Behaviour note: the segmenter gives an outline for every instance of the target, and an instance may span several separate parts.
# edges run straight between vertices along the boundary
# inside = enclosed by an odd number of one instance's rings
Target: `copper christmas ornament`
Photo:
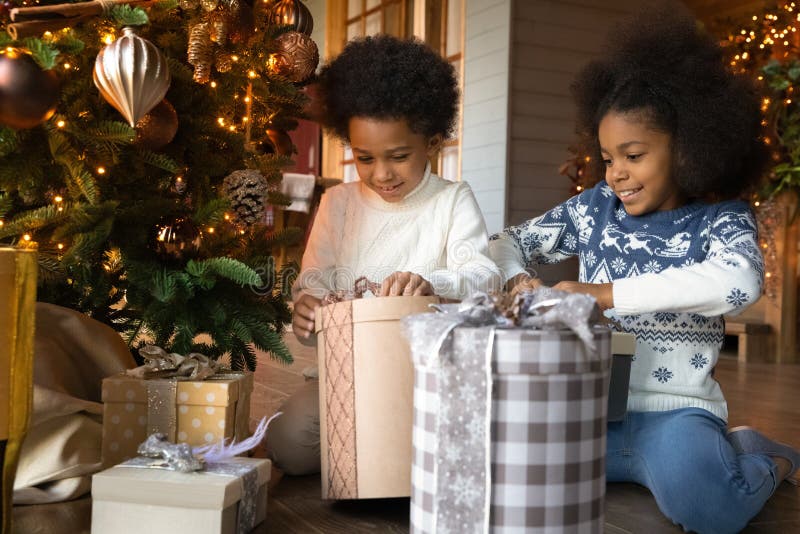
[[[28,54],[12,51],[0,55],[0,123],[18,129],[24,129],[31,128],[47,120],[53,115],[58,101],[60,84],[57,76],[53,70],[42,70]]]
[[[165,98],[135,124],[136,134],[135,144],[144,148],[152,150],[158,150],[169,144],[176,134],[179,124],[177,113],[172,105]]]
[[[279,36],[276,40],[278,50],[274,55],[273,62],[276,72],[295,83],[303,82],[312,76],[319,62],[319,54],[315,42],[305,34],[298,32],[290,31]]]
[[[127,27],[123,29],[124,35],[105,47],[97,56],[94,72],[94,82],[104,98],[124,116],[131,126],[135,126],[137,122],[163,99],[170,85],[170,76],[165,58],[155,45],[135,34],[132,28]]]
[[[267,137],[275,149],[275,151],[278,155],[287,156],[291,156],[293,152],[293,143],[291,138],[286,131],[278,129],[270,129],[272,128],[266,130]]]
[[[273,4],[270,10],[270,21],[277,25],[290,25],[295,31],[310,35],[313,30],[313,18],[308,8],[299,0],[279,0]]]

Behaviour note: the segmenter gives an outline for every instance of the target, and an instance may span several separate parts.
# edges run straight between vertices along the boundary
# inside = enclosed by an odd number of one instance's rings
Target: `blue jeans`
[[[685,530],[703,533],[738,533],[761,509],[779,484],[776,465],[768,456],[751,454],[738,455],[727,440],[725,422],[707,411],[699,408],[688,408],[662,412],[629,412],[623,421],[608,423],[607,482],[633,482],[646,487],[651,491],[662,513]]]

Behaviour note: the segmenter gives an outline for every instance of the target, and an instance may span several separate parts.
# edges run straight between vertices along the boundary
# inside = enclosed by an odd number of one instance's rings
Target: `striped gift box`
[[[596,351],[590,354],[580,339],[569,330],[498,329],[457,326],[436,348],[435,343],[412,342],[415,371],[411,525],[411,533],[486,532],[505,534],[548,532],[602,532],[605,489],[606,422],[609,372],[611,357],[611,331],[597,326],[593,332]],[[410,326],[409,335],[424,339],[427,320]]]

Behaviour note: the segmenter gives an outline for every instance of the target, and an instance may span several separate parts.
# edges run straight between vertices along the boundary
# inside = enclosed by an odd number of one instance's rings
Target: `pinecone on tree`
[[[258,170],[250,169],[234,171],[225,178],[223,184],[223,192],[230,201],[237,221],[249,226],[263,219],[268,193],[268,183],[266,179]]]

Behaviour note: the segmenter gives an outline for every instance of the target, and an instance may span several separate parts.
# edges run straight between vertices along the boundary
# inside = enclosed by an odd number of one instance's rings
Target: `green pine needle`
[[[56,64],[56,57],[60,54],[59,50],[37,38],[30,37],[23,39],[23,43],[36,63],[44,70],[51,70]]]
[[[125,4],[112,7],[110,11],[111,17],[119,26],[143,26],[149,24],[149,19],[147,14],[143,9]]]
[[[262,281],[258,273],[248,266],[240,261],[230,258],[211,258],[200,262],[190,261],[187,266],[193,263],[200,263],[199,268],[207,268],[212,272],[223,278],[230,280],[242,286],[250,286],[257,287],[261,285]]]
[[[137,154],[142,161],[151,166],[165,171],[172,174],[177,173],[180,169],[180,167],[175,160],[164,154],[158,153],[144,149],[137,150]]]
[[[24,212],[6,222],[0,229],[0,238],[18,235],[36,230],[59,222],[66,218],[68,211],[68,207],[64,206],[63,211],[59,211],[57,206],[53,205],[49,205],[40,208]]]

